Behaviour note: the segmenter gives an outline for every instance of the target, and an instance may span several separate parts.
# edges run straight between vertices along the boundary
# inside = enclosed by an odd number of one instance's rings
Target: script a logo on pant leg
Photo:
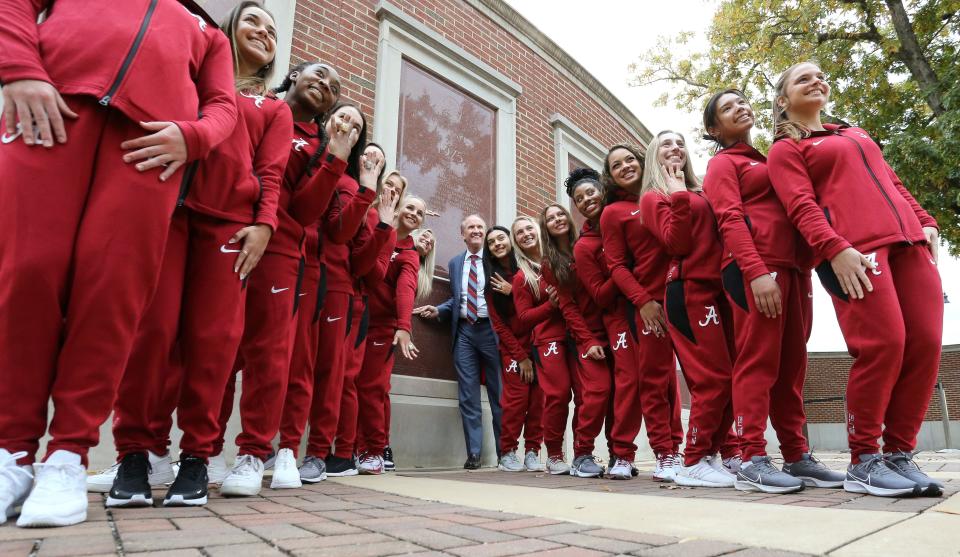
[[[509,366],[505,369],[505,372],[510,373],[519,373],[518,368],[518,362],[515,360],[511,360],[511,362]]]
[[[548,347],[546,351],[542,356],[546,357],[552,354],[554,355],[558,355],[559,354],[556,342],[551,342],[548,346]]]
[[[717,312],[715,306],[711,305],[712,306],[704,306],[707,311],[706,315],[704,320],[697,322],[701,327],[705,327],[711,324],[719,325],[719,321]]]
[[[876,252],[873,252],[868,254],[864,254],[864,258],[868,260],[875,267],[871,271],[873,275],[880,275],[881,271],[879,268],[879,264],[877,263]]]
[[[616,343],[612,347],[612,351],[616,351],[621,348],[627,349],[626,332],[622,332],[618,334]]]

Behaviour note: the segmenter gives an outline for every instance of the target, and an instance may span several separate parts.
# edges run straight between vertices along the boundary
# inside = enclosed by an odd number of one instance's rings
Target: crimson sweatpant
[[[764,436],[768,416],[777,434],[785,462],[796,462],[809,448],[803,433],[805,418],[803,402],[803,389],[807,360],[803,305],[806,294],[800,286],[800,274],[795,270],[777,267],[769,267],[780,289],[783,311],[777,318],[770,318],[763,315],[756,306],[748,280],[743,281],[743,297],[729,294],[733,313],[735,336],[738,353],[733,370],[734,428],[737,434],[743,459],[766,455],[766,442]],[[739,304],[745,302],[749,306],[745,309]]]
[[[84,463],[88,449],[98,443],[98,428],[109,416],[140,319],[150,301],[159,278],[164,246],[180,183],[182,172],[161,183],[158,169],[140,173],[133,164],[123,163],[120,143],[148,133],[118,110],[100,106],[94,97],[65,95],[64,100],[80,117],[64,122],[69,142],[50,148],[24,145],[21,136],[0,145],[0,365],[0,447],[12,452],[26,451],[19,464],[33,463],[40,439],[47,431],[47,404],[52,397],[55,410],[49,429],[48,454],[60,449],[79,453]]]
[[[610,342],[609,354],[612,358],[614,371],[612,405],[612,419],[610,451],[614,456],[633,462],[637,448],[635,441],[641,428],[643,416],[641,401],[641,369],[638,365],[637,345],[627,319],[612,312],[604,317],[604,322]]]
[[[647,329],[642,329],[637,339],[637,367],[640,373],[639,385],[640,407],[646,423],[648,441],[656,456],[676,453],[682,440],[682,426],[680,422],[680,403],[673,343],[669,334],[659,338]],[[638,311],[635,318],[638,325],[643,323]]]
[[[395,348],[392,343],[396,329],[371,328],[368,334],[362,365],[356,382],[357,386],[358,403],[361,410],[358,415],[357,438],[357,453],[382,454],[388,440],[389,420],[385,411],[389,395],[390,381],[395,355]]]
[[[303,270],[302,259],[267,252],[249,278],[246,322],[238,358],[243,361],[240,408],[242,430],[235,440],[240,455],[252,455],[264,460],[272,451],[272,441],[279,430],[282,410],[287,390],[291,352],[296,329],[295,325],[300,306],[301,277]],[[215,410],[219,412],[226,384],[225,381],[217,396]]]
[[[223,387],[230,373],[242,332],[245,292],[243,283],[233,269],[239,248],[226,243],[244,225],[207,216],[182,207],[176,211],[167,242],[161,275],[171,281],[161,285],[141,323],[134,350],[129,359],[116,406],[115,439],[119,455],[148,450],[162,455],[167,435],[157,435],[156,424],[168,423],[164,416],[170,409],[162,402],[170,400],[172,394],[169,390],[175,383],[169,375],[179,373],[178,423],[184,434],[180,444],[184,453],[202,457],[209,456],[213,440],[219,432],[216,422]],[[175,346],[179,346],[181,365],[170,365]],[[155,393],[144,401],[137,393]],[[134,408],[138,400],[146,409]]]
[[[668,283],[666,302],[668,326],[691,396],[691,407],[685,454],[685,464],[690,467],[704,457],[719,452],[730,436],[733,417],[732,393],[733,347],[732,319],[729,306],[719,281],[682,280]]]
[[[351,314],[353,322],[346,340],[344,368],[344,380],[338,422],[336,431],[334,456],[345,458],[352,458],[355,450],[357,434],[357,423],[359,407],[358,398],[357,380],[362,366],[366,343],[365,338],[358,344],[357,339],[362,332],[365,336],[366,331],[361,331],[361,320],[366,307],[363,296],[353,296],[353,308]]]
[[[940,363],[944,307],[940,274],[925,245],[888,245],[863,255],[875,259],[877,267],[868,274],[874,289],[859,300],[843,300],[834,293],[833,300],[840,326],[850,354],[854,359],[847,385],[847,429],[852,461],[858,464],[860,456],[879,452],[878,438],[882,435],[884,452],[912,451],[935,384]]]
[[[535,345],[538,358],[538,382],[544,394],[544,407],[542,421],[544,441],[549,457],[563,458],[563,438],[566,427],[572,391],[572,382],[576,364],[575,355],[570,352],[566,341],[557,341]]]
[[[347,328],[351,318],[352,294],[337,292],[327,292],[320,318],[318,356],[315,371],[312,397],[302,410],[305,414],[308,410],[310,428],[306,454],[324,459],[329,453],[336,431],[344,378],[344,367],[347,342]]]
[[[574,427],[574,456],[592,455],[596,438],[601,434],[608,409],[611,382],[610,369],[606,360],[595,360],[584,357],[588,346],[580,346],[575,371],[579,385],[580,399],[577,406],[578,412],[578,420]]]
[[[500,441],[500,453],[505,454],[518,449],[521,430],[523,431],[525,451],[539,452],[543,439],[542,419],[544,400],[544,395],[539,383],[524,383],[521,379],[519,371],[519,363],[510,357],[505,350],[501,350],[502,387],[501,400],[502,415]]]
[[[287,392],[282,406],[279,447],[291,449],[297,456],[306,421],[309,402],[312,396],[314,375],[318,345],[320,309],[318,298],[322,272],[320,267],[308,265],[305,267],[301,291],[299,295],[301,310],[297,312],[297,317],[288,376]]]

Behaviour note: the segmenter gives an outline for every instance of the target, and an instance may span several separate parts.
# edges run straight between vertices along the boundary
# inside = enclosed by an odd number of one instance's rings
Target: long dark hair
[[[568,209],[562,205],[555,203],[545,206],[540,214],[539,221],[543,247],[543,258],[548,264],[560,287],[568,288],[574,284],[574,275],[572,267],[574,261],[572,249],[576,236],[574,221]],[[561,251],[555,238],[550,234],[546,224],[546,217],[547,211],[552,208],[559,208],[567,219],[568,227],[567,236],[569,240],[570,252]]]
[[[703,120],[704,132],[703,139],[714,142],[719,149],[724,147],[721,138],[711,135],[708,130],[717,125],[717,107],[721,98],[728,94],[734,94],[745,101],[749,102],[743,92],[738,89],[733,88],[729,88],[718,92],[711,96],[705,106],[703,113]]]
[[[361,127],[358,139],[356,143],[351,150],[347,162],[346,174],[355,180],[359,181],[360,167],[360,159],[366,147],[367,127],[366,117],[358,106],[348,101],[341,100],[336,103],[327,114],[324,123],[339,110],[344,107],[352,107],[358,112],[361,118]],[[312,175],[313,170],[316,166],[329,141],[329,136],[319,147],[317,151],[311,158],[307,166],[308,173]]]
[[[513,306],[512,295],[507,295],[493,290],[491,284],[492,276],[497,273],[506,280],[517,272],[518,268],[511,238],[511,232],[503,226],[494,225],[485,232],[482,260],[485,278],[485,292],[491,292],[494,307],[500,317],[510,315]],[[509,269],[504,269],[497,258],[493,256],[488,247],[487,240],[493,231],[499,231],[506,234],[510,245],[509,260]]]
[[[244,11],[248,8],[255,7],[266,12],[275,23],[275,16],[259,2],[252,0],[245,0],[233,8],[224,19],[220,26],[230,43],[233,60],[235,81],[237,91],[254,91],[259,94],[266,91],[266,85],[271,79],[275,65],[275,58],[261,68],[252,76],[241,77],[237,74],[239,70],[239,53],[236,41],[236,28]]]
[[[617,199],[616,194],[620,188],[613,179],[609,164],[609,157],[612,152],[619,149],[623,149],[629,151],[638,161],[640,165],[639,172],[642,176],[646,163],[643,149],[632,143],[628,143],[624,142],[615,144],[608,149],[608,152],[604,159],[603,171],[601,177],[601,183],[603,186],[604,200],[604,205],[608,205]]]

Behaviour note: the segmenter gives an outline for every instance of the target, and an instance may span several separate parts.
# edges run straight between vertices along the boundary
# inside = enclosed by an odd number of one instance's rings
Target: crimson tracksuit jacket
[[[489,289],[485,289],[485,296],[490,320],[498,339],[501,351],[506,353],[510,358],[519,362],[529,358],[532,344],[531,337],[531,328],[525,325],[520,319],[512,302],[512,296],[506,313],[502,315],[498,312],[494,304],[495,296],[499,295]],[[504,271],[503,279],[512,284],[514,278],[518,271],[511,273]]]
[[[361,186],[349,175],[343,174],[338,181],[336,193],[320,223],[322,238],[322,262],[326,270],[326,284],[328,292],[338,292],[350,295],[354,295],[354,278],[350,263],[350,249],[349,242],[358,231],[365,221],[367,210],[376,195],[376,191]],[[297,194],[294,202],[299,203],[305,193],[302,188]]]
[[[186,141],[188,162],[201,159],[233,130],[237,117],[232,84],[217,83],[215,73],[205,68],[232,65],[229,41],[220,32],[182,33],[188,24],[199,26],[202,31],[215,26],[190,9],[195,3],[166,0],[4,0],[0,7],[0,82],[7,83],[29,79],[52,83],[62,95],[90,95],[99,99],[100,104],[117,108],[133,121],[173,121],[180,129]],[[97,29],[90,29],[91,14],[105,14],[97,20]],[[46,19],[37,25],[38,16],[45,11]],[[176,48],[171,48],[171,40],[176,40]]]
[[[414,245],[412,235],[408,237],[397,241],[382,281],[371,291],[369,300],[370,304],[371,328],[380,331],[389,331],[391,340],[394,331],[399,330],[412,331],[412,315],[416,293],[418,273],[420,265],[419,257]]]
[[[609,313],[623,311],[622,302],[626,301],[612,276],[604,256],[603,243],[598,224],[585,221],[580,236],[574,246],[575,271],[578,281],[578,291],[587,295],[577,295],[577,301],[589,328],[595,333],[605,332],[604,321]]]

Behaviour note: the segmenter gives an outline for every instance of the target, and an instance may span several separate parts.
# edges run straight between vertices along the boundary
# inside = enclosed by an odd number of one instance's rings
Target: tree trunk
[[[943,114],[945,110],[941,96],[939,80],[933,69],[924,55],[906,11],[901,0],[885,0],[888,7],[895,30],[900,43],[899,56],[921,88],[926,94],[927,104],[936,116]]]

